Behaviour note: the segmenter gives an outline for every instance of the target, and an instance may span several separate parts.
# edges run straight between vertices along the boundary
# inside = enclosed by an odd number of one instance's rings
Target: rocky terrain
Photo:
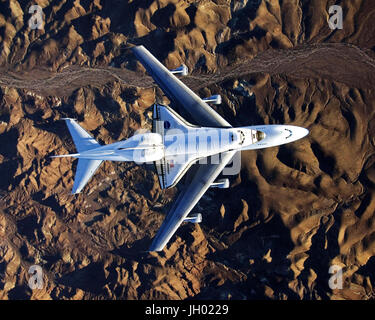
[[[375,5],[371,0],[329,0],[148,1],[23,1],[9,0],[0,2],[0,299],[375,299],[375,121]],[[196,207],[204,215],[201,225],[184,224],[161,253],[146,252],[177,193],[177,188],[161,190],[152,167],[123,163],[105,162],[80,195],[70,195],[77,161],[70,159],[50,159],[51,155],[76,152],[62,117],[74,117],[102,144],[128,138],[141,128],[151,128],[152,104],[156,101],[169,103],[129,50],[130,46],[142,44],[170,69],[185,63],[192,73],[182,80],[203,97],[221,93],[224,102],[214,108],[234,126],[284,123],[304,126],[311,131],[305,139],[280,147],[242,153],[242,168],[239,175],[230,177],[232,187],[222,190],[210,189]],[[343,29],[330,30],[328,8],[334,4],[342,5],[344,16]],[[32,30],[28,26],[30,6],[36,3],[43,8],[44,28]],[[39,265],[43,272],[43,288],[31,290],[28,285],[31,265]],[[343,268],[343,289],[331,289],[329,284],[333,264]]]

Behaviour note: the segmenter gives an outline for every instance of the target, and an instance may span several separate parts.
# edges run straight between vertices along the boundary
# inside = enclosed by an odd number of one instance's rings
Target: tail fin
[[[94,174],[102,162],[102,160],[80,159],[79,157],[75,177],[75,179],[72,191],[72,195],[80,192]],[[69,118],[62,119],[65,120],[75,145],[78,152],[81,152],[95,148],[100,146],[100,144],[74,120]],[[73,155],[65,155],[70,156],[79,155],[78,153]]]
[[[75,153],[77,154],[72,154],[60,155],[50,156],[50,158],[56,158],[71,157],[75,157],[79,156],[79,153]]]

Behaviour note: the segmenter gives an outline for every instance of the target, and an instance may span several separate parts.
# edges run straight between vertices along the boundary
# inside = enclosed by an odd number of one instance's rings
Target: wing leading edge
[[[135,55],[155,81],[167,96],[170,99],[176,103],[181,107],[201,126],[216,127],[231,127],[231,125],[182,82],[175,76],[161,63],[143,46],[137,46],[131,49]]]
[[[237,151],[229,151],[221,154],[221,162],[218,164],[204,164],[200,165],[190,184],[186,185],[176,200],[171,210],[168,214],[159,230],[150,247],[149,251],[161,251],[197,203],[224,168],[230,161],[236,152]]]

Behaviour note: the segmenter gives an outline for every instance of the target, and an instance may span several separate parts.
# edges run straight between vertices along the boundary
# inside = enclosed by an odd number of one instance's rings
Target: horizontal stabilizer
[[[94,174],[102,162],[104,160],[94,160],[79,158],[75,176],[75,179],[72,191],[72,194],[75,194],[81,192],[81,191],[90,179]]]
[[[74,120],[69,118],[64,118],[65,121],[69,130],[78,152],[81,152],[95,148],[100,146],[98,142],[86,131]]]

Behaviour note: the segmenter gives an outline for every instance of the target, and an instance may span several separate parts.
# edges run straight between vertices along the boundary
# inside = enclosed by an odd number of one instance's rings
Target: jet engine
[[[202,214],[200,213],[194,213],[196,214],[192,214],[188,216],[184,219],[184,222],[197,223],[201,223],[202,221]]]
[[[203,101],[208,102],[210,102],[214,104],[221,104],[222,102],[222,100],[221,95],[213,95],[207,98],[203,98]]]
[[[169,71],[174,74],[179,74],[183,76],[189,75],[188,74],[188,67],[184,64],[181,65],[181,66],[175,69]]]
[[[229,180],[230,179],[220,179],[216,181],[210,185],[210,187],[214,187],[223,189],[228,188],[229,188],[230,185]]]

